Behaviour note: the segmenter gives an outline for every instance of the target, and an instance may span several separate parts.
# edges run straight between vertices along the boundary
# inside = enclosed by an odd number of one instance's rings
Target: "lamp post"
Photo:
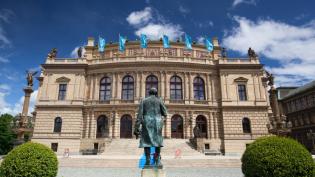
[[[315,142],[314,144],[315,140],[315,133],[310,129],[308,133],[307,131],[307,139],[312,140],[312,146],[311,153],[314,154],[315,154]]]

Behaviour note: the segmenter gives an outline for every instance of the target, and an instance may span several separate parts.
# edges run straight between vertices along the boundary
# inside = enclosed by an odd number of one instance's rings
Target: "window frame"
[[[152,74],[148,76],[147,76],[145,84],[146,91],[145,93],[145,97],[149,96],[149,90],[153,87],[157,89],[158,92],[158,88],[159,82],[158,77]],[[156,79],[157,80],[152,80],[153,79],[152,78]],[[151,79],[151,80],[147,80],[150,79]],[[157,87],[154,87],[155,86]]]
[[[54,121],[54,126],[53,133],[61,133],[62,129],[62,121],[63,123],[61,116],[60,118],[59,116],[55,118]],[[58,121],[59,120],[61,121]]]
[[[201,101],[206,100],[205,89],[205,83],[203,78],[199,76],[198,76],[194,78],[193,82],[194,98],[195,100],[199,100]]]
[[[183,88],[182,81],[181,77],[180,77],[176,75],[175,75],[170,78],[170,100],[183,100]],[[172,93],[173,92],[175,93]]]
[[[102,101],[109,101],[111,98],[111,91],[112,87],[111,78],[107,76],[103,77],[100,81],[99,92],[99,100]]]
[[[251,134],[252,133],[251,122],[249,118],[248,117],[244,117],[242,120],[242,129],[244,134]],[[245,120],[247,121],[249,122],[245,122]]]
[[[127,75],[123,77],[122,82],[122,88],[121,95],[122,93],[121,98],[123,100],[134,100],[134,79],[131,75]],[[127,79],[127,81],[124,80]],[[126,86],[127,88],[124,87]]]
[[[67,92],[67,85],[69,84],[65,83],[61,83],[59,84],[58,99],[60,101],[62,101],[66,100]]]

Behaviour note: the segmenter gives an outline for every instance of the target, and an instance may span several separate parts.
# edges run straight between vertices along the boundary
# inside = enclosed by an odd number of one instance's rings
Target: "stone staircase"
[[[139,144],[139,140],[133,139],[114,139],[107,147],[106,146],[104,152],[100,155],[107,157],[123,157],[128,158],[135,157],[137,158],[143,154],[143,148],[138,148]],[[162,148],[161,155],[164,157],[174,158],[176,149],[177,150],[178,148],[182,157],[188,156],[191,157],[196,157],[196,156],[200,157],[205,156],[194,149],[189,145],[189,140],[183,139],[164,139],[164,147]]]

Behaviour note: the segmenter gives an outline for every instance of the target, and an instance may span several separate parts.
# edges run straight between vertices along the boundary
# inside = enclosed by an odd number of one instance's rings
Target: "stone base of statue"
[[[164,169],[158,168],[145,168],[141,170],[141,177],[166,177],[166,173],[165,173]]]

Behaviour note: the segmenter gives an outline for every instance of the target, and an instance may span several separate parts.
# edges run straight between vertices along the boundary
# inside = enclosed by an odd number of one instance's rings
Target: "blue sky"
[[[245,57],[247,49],[251,46],[259,55],[261,62],[272,72],[276,75],[277,86],[294,85],[301,85],[315,78],[315,24],[314,1],[306,0],[222,0],[218,1],[202,0],[142,0],[132,1],[128,0],[84,1],[75,0],[63,1],[47,1],[43,0],[31,1],[0,0],[0,113],[6,112],[15,113],[20,112],[23,93],[22,89],[25,85],[25,69],[39,70],[39,65],[43,63],[50,49],[54,47],[58,48],[58,57],[70,57],[74,49],[78,46],[84,45],[90,36],[96,37],[100,36],[105,37],[107,41],[117,41],[119,33],[131,40],[136,39],[138,34],[145,33],[152,39],[158,38],[162,32],[174,39],[185,33],[190,34],[195,41],[202,40],[202,36],[218,37],[221,44],[228,49],[228,57]]]

